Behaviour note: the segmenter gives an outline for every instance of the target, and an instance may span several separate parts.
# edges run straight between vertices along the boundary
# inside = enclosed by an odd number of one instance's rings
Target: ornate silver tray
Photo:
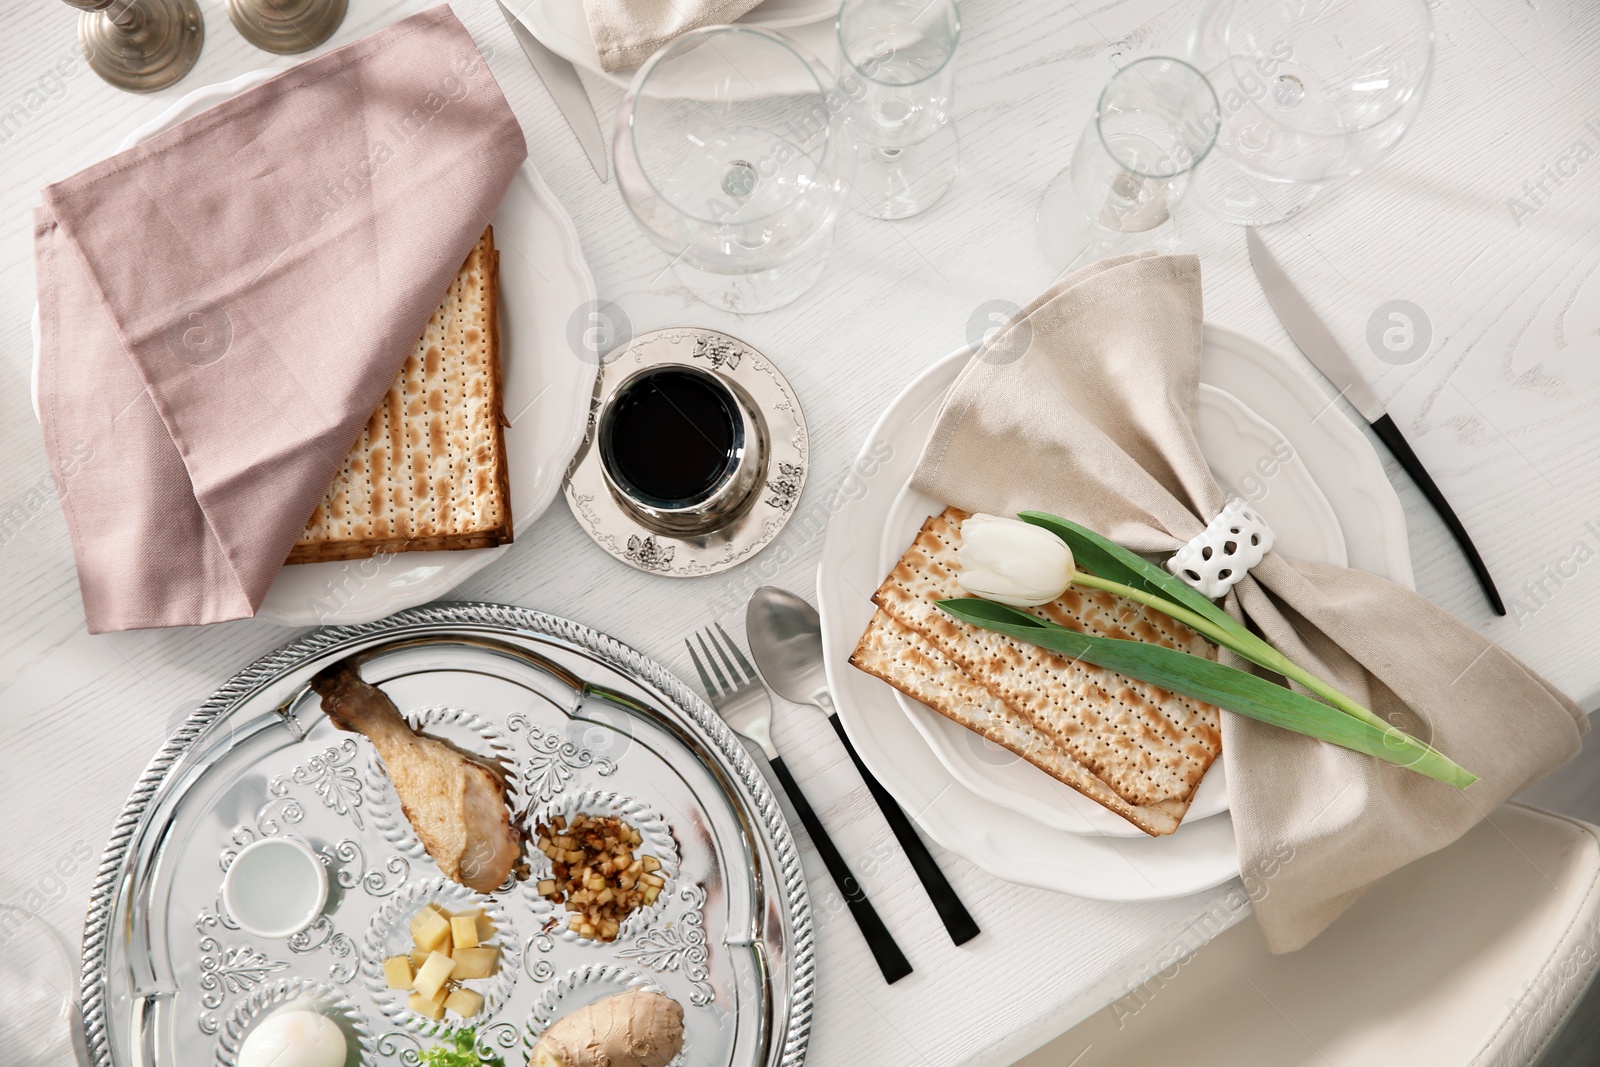
[[[332,727],[306,683],[319,668],[353,655],[415,725],[509,766],[517,813],[533,819],[553,811],[618,811],[652,843],[669,878],[661,900],[630,918],[613,944],[576,939],[528,882],[511,882],[480,902],[502,926],[503,970],[479,986],[489,1000],[477,1023],[480,1043],[518,1065],[545,1026],[571,1009],[629,987],[649,986],[676,998],[685,1010],[686,1047],[676,1062],[697,1067],[799,1067],[805,1057],[813,999],[813,923],[799,857],[775,798],[736,737],[704,703],[665,669],[610,638],[572,622],[525,609],[487,604],[443,604],[406,611],[374,624],[320,630],[260,660],[234,677],[184,722],[146,769],[116,824],[95,882],[85,929],[82,1001],[89,1060],[96,1067],[230,1067],[252,1024],[284,1004],[311,996],[341,1023],[364,1064],[412,1064],[445,1028],[412,1014],[383,986],[380,956],[391,952],[391,926],[429,899],[474,894],[442,877],[412,833],[368,740]],[[259,837],[295,836],[313,846],[329,870],[330,902],[312,927],[286,940],[262,940],[242,932],[220,904],[220,879],[237,850]]]

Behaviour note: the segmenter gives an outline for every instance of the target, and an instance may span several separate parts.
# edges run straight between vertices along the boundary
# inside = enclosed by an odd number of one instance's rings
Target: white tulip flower
[[[1069,545],[1049,530],[1022,521],[979,513],[971,515],[961,523],[962,542],[956,551],[960,568],[957,578],[960,585],[970,595],[1016,607],[1040,606],[1059,598],[1075,578],[1074,558]]]

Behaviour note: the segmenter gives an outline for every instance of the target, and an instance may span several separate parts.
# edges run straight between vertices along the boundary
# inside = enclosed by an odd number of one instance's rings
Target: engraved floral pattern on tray
[[[309,785],[327,808],[352,819],[358,829],[364,827],[360,809],[363,801],[362,786],[353,763],[359,750],[354,738],[345,738],[336,745],[325,748],[288,773],[274,778],[269,787],[273,797],[288,796],[290,784]]]
[[[658,972],[681,971],[693,986],[692,1002],[700,1006],[709,1005],[714,998],[714,990],[709,981],[708,953],[703,914],[707,894],[702,886],[688,885],[681,888],[678,896],[690,905],[675,922],[666,923],[646,931],[631,944],[621,948],[615,953],[619,959],[634,960]]]
[[[225,873],[241,850],[256,841],[285,833],[285,827],[300,823],[305,818],[305,810],[296,797],[285,794],[276,797],[260,807],[256,813],[253,824],[237,824],[230,832],[227,843],[218,856],[218,868]]]
[[[316,953],[325,948],[333,959],[328,968],[328,977],[335,983],[347,983],[355,976],[360,964],[360,957],[354,940],[348,935],[337,930],[331,917],[323,913],[308,927],[287,939],[287,946],[291,952],[300,955]]]
[[[609,758],[596,756],[589,750],[568,739],[562,734],[533,722],[526,715],[514,714],[506,718],[507,728],[522,735],[530,752],[520,754],[520,794],[524,808],[546,803],[564,790],[578,772],[591,768],[602,777],[616,773],[617,764]]]

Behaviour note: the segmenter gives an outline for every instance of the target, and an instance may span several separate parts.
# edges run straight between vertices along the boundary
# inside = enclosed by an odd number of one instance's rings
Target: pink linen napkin
[[[34,219],[41,324],[40,406],[46,446],[74,548],[84,609],[90,633],[248,618],[257,609],[303,526],[527,156],[522,131],[469,33],[442,5],[304,64],[46,189]]]

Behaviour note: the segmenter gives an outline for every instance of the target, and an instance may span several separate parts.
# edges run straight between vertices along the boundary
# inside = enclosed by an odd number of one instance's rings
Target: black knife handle
[[[971,940],[981,932],[979,926],[967,910],[902,808],[870,771],[859,756],[836,713],[829,713],[829,720],[921,881],[954,944],[959,945]]]
[[[1416,483],[1441,518],[1463,553],[1495,612],[1502,616],[1508,614],[1486,566],[1460,521],[1443,495],[1389,415],[1385,414],[1371,424],[1374,431]]]
[[[771,758],[770,763],[783,788],[792,801],[799,816],[837,887],[845,899],[887,983],[892,984],[912,972],[912,967],[869,900],[781,757]]]

